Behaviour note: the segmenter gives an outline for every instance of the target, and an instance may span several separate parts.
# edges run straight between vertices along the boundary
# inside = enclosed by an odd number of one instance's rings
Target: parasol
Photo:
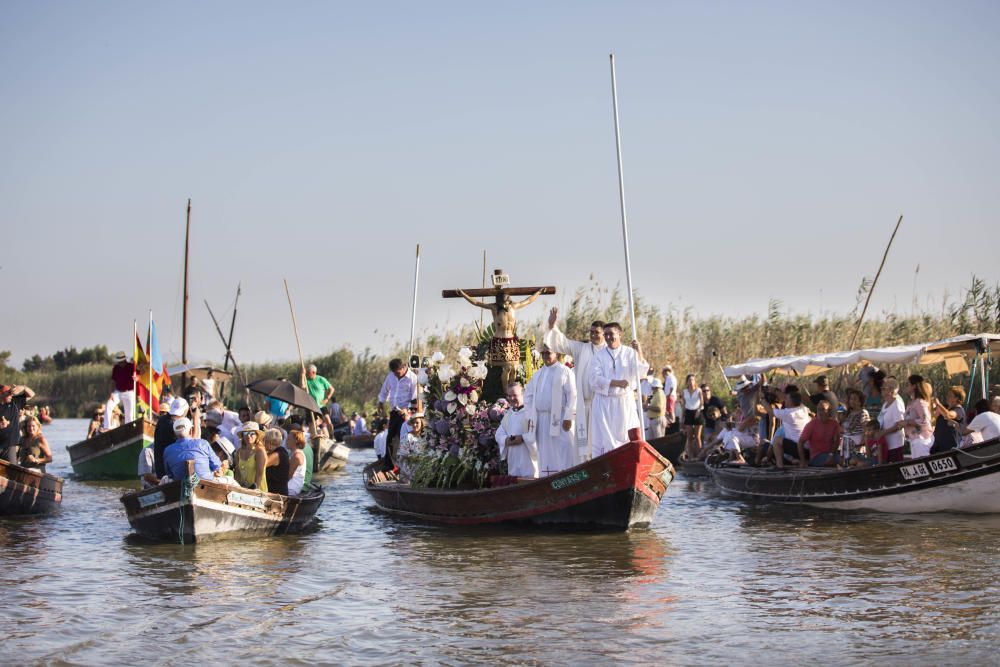
[[[247,387],[250,391],[274,398],[314,413],[322,413],[320,408],[313,397],[304,389],[286,380],[263,379],[250,382]]]

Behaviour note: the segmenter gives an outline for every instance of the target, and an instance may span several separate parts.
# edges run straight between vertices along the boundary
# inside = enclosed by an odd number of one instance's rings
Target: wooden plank
[[[543,287],[526,287],[504,288],[503,293],[510,296],[529,296],[534,294],[540,290],[543,295],[551,295],[556,293],[556,289],[553,285]],[[497,288],[477,288],[473,289],[462,290],[470,297],[495,297],[497,293]],[[442,298],[461,298],[462,295],[456,290],[442,290]]]

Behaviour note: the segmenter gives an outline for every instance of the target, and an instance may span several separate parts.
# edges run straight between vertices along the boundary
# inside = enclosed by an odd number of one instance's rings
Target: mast
[[[613,52],[610,56],[611,77],[617,160],[620,203],[626,272],[629,310],[633,339],[638,341],[638,334],[636,322],[632,281],[630,265],[630,253],[626,211],[623,170],[623,164],[621,148],[619,117],[614,58]],[[641,383],[637,364],[635,382],[635,391],[639,393],[636,398],[640,426],[642,430],[640,437],[645,439],[645,414],[642,408]]]
[[[189,241],[191,214],[191,198],[187,201],[184,255],[183,299],[182,350],[182,364],[187,364],[188,303],[189,297],[188,283],[189,255]],[[184,380],[186,384],[186,372]]]
[[[409,347],[409,352],[407,362],[408,363],[414,352],[414,346],[415,324],[419,274],[420,252],[419,242],[416,246],[416,253],[414,279],[413,294],[413,299],[411,313],[411,325]]]

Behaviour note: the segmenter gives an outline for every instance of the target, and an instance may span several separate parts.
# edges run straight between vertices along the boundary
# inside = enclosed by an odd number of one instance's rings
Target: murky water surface
[[[402,521],[376,512],[361,483],[360,471],[374,453],[358,450],[346,471],[324,478],[327,494],[318,530],[306,535],[190,546],[145,544],[133,539],[119,499],[123,485],[66,480],[63,510],[53,517],[0,520],[0,542],[5,564],[0,660],[3,664],[276,664],[744,664],[750,661],[774,664],[997,664],[1000,641],[1000,518],[945,515],[904,517],[753,508],[719,497],[709,482],[680,479],[669,489],[652,528],[629,533],[589,534],[522,528],[456,529]],[[86,432],[84,420],[59,420],[45,429],[56,458],[49,471],[67,477],[71,471],[65,448]]]

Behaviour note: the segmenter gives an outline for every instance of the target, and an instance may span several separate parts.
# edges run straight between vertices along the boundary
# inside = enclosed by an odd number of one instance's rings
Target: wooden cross
[[[505,286],[506,275],[499,269],[495,269],[493,276],[494,288],[477,288],[461,290],[471,297],[495,297],[501,294],[509,296],[529,296],[539,292],[543,295],[554,295],[557,289],[553,286],[533,287],[511,287]],[[459,290],[442,290],[442,298],[463,298]]]

